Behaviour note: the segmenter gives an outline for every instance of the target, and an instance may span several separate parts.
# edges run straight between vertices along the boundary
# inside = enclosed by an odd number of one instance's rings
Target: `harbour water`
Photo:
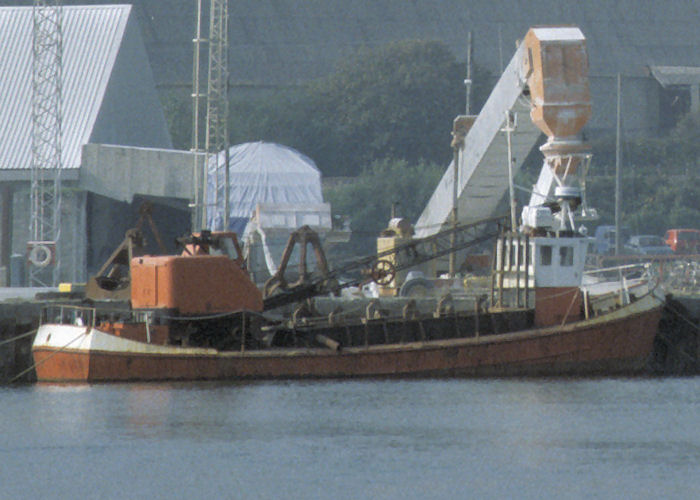
[[[631,379],[406,380],[283,382],[228,384],[32,385],[0,388],[0,498],[147,498],[318,499],[605,498],[700,498],[700,378],[639,378]]]

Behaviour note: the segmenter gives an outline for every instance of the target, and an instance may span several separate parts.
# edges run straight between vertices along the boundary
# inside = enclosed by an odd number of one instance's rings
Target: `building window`
[[[549,266],[552,262],[552,247],[548,245],[544,245],[540,247],[540,264],[544,266]]]
[[[573,266],[573,259],[574,251],[573,247],[569,246],[561,246],[560,249],[560,266],[564,267],[568,267]]]

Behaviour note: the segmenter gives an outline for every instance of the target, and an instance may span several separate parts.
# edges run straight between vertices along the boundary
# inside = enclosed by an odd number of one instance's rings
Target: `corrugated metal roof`
[[[62,147],[64,168],[80,168],[81,146],[89,141],[122,40],[131,9],[128,5],[86,6],[64,7],[63,20],[63,140]],[[31,82],[32,7],[7,7],[0,10],[0,169],[29,169],[31,160],[31,105],[32,87]]]

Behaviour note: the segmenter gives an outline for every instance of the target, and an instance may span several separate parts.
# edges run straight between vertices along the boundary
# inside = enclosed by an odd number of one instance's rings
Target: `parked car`
[[[665,243],[671,248],[673,252],[680,254],[695,254],[700,253],[700,230],[692,229],[669,229],[665,235]]]
[[[595,241],[595,249],[596,253],[602,255],[613,254],[615,251],[615,245],[616,229],[614,225],[604,225],[597,227],[594,235]],[[621,227],[621,243],[624,244],[628,239],[630,232],[629,228],[625,227]]]
[[[667,245],[663,238],[653,235],[633,235],[624,246],[625,253],[644,255],[667,255],[673,253],[672,249]]]

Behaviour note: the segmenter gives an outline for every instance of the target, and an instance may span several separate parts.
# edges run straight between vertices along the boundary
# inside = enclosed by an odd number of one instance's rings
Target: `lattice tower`
[[[192,232],[199,232],[206,224],[206,212],[204,208],[206,173],[206,163],[202,171],[202,165],[199,160],[203,151],[200,146],[199,132],[200,130],[201,100],[206,97],[206,93],[201,93],[201,59],[202,45],[208,41],[202,37],[202,0],[197,0],[195,36],[193,40],[194,47],[193,56],[192,107],[192,130],[191,149],[193,160],[193,190],[191,207],[192,211]]]
[[[63,36],[62,23],[63,19],[62,2],[58,0],[35,0],[33,6],[32,81],[32,147],[30,203],[30,239],[27,246],[29,254],[29,278],[31,286],[47,286],[56,285],[60,268],[58,246],[60,233],[62,146],[62,78]]]
[[[209,57],[207,99],[206,142],[207,162],[212,161],[216,167],[214,178],[214,192],[207,195],[209,206],[213,205],[217,212],[223,211],[224,216],[222,221],[224,228],[228,228],[228,185],[228,91],[228,0],[210,0]],[[224,229],[221,227],[213,227],[212,229]]]

